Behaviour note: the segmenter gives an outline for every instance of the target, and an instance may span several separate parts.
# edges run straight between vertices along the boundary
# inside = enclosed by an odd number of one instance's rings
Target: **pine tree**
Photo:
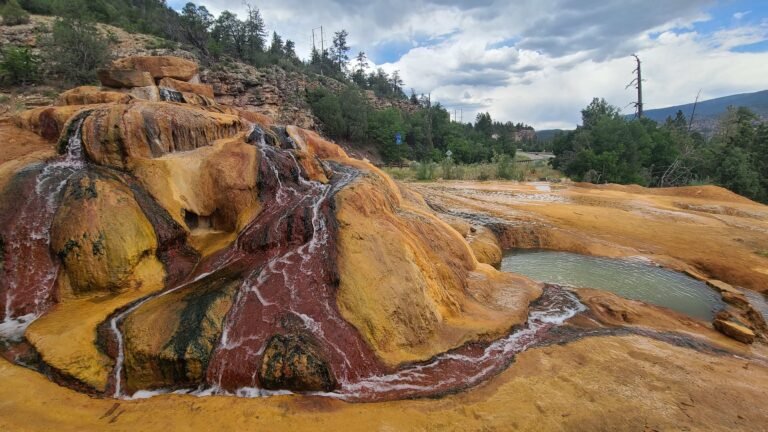
[[[332,60],[334,64],[339,71],[344,72],[347,66],[349,59],[348,54],[350,49],[347,43],[348,32],[345,29],[334,33],[333,45],[331,49]]]
[[[290,59],[297,59],[297,55],[295,51],[295,44],[292,40],[288,39],[285,43],[283,49],[285,56],[289,58]]]
[[[250,57],[251,58],[245,58],[251,60],[256,57],[256,53],[264,52],[266,43],[267,34],[265,28],[265,24],[258,8],[253,7],[249,4],[247,4],[247,9],[248,11],[246,20],[244,23],[244,29],[247,51]]]
[[[274,55],[280,55],[284,54],[284,48],[283,44],[282,39],[275,30],[272,36],[272,41],[270,47],[269,52]]]
[[[190,2],[185,5],[181,12],[180,23],[180,27],[182,35],[182,39],[204,54],[208,54],[208,41],[209,35],[208,30],[213,24],[213,17],[204,6],[198,6]]]
[[[352,81],[356,83],[360,87],[364,89],[367,88],[367,82],[365,72],[368,63],[367,58],[365,52],[361,51],[357,54],[355,61],[355,69],[351,77]]]

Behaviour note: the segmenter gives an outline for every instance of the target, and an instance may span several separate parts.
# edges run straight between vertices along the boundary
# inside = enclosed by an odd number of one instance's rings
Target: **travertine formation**
[[[0,354],[0,430],[72,429],[161,430],[190,427],[242,429],[283,423],[298,428],[480,429],[621,430],[643,424],[656,429],[756,430],[768,420],[759,402],[766,398],[766,324],[745,289],[765,290],[768,272],[765,254],[768,209],[713,187],[660,190],[616,186],[441,183],[404,186],[311,131],[295,126],[280,127],[265,115],[222,103],[222,81],[212,87],[199,83],[195,63],[170,56],[124,58],[100,73],[103,87],[81,87],[61,94],[55,103],[0,120]],[[729,305],[710,323],[596,290],[546,286],[517,275],[496,271],[505,248],[549,248],[606,256],[642,256],[707,281]],[[105,401],[76,393],[122,398],[179,390],[212,397],[166,395],[144,400]],[[264,399],[235,399],[216,395],[261,396],[287,393],[310,393]],[[66,389],[7,361],[36,369]],[[333,399],[379,402],[353,406]],[[442,400],[399,399],[441,396]]]
[[[478,261],[472,249],[453,228],[439,220],[422,200],[402,193],[389,177],[367,163],[349,158],[343,150],[312,132],[292,126],[276,127],[259,115],[211,101],[212,89],[196,82],[197,65],[174,57],[136,57],[119,60],[99,74],[104,88],[81,87],[62,94],[55,105],[20,114],[14,124],[49,139],[61,155],[33,168],[14,165],[7,173],[3,201],[4,278],[0,287],[0,321],[33,320],[25,336],[61,382],[96,393],[121,396],[143,390],[203,387],[228,392],[283,389],[337,391],[351,398],[376,398],[371,384],[361,384],[471,342],[490,342],[527,321],[528,304],[541,294],[541,286],[527,279],[502,273]],[[32,197],[20,213],[11,203],[21,194]],[[63,330],[72,337],[66,342],[55,337]],[[77,315],[80,321],[65,327]]]

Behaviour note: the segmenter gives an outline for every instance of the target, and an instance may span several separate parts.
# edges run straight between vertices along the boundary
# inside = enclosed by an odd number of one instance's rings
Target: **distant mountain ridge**
[[[762,118],[768,118],[768,90],[765,90],[752,93],[746,93],[727,96],[698,102],[695,113],[694,123],[709,123],[717,119],[724,114],[729,106],[737,107],[741,106],[749,108]],[[690,103],[688,104],[680,105],[663,108],[647,110],[644,113],[646,117],[654,120],[660,123],[665,121],[668,116],[674,118],[678,110],[682,111],[686,118],[690,118],[694,104]],[[626,117],[631,117],[634,115],[630,115]]]

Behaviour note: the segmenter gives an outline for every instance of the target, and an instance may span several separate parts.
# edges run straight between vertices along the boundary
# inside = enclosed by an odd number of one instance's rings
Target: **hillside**
[[[729,106],[738,107],[747,107],[763,119],[768,118],[768,90],[764,90],[757,92],[732,95],[698,102],[695,113],[694,124],[695,129],[702,132],[711,132],[716,126],[717,121],[726,111]],[[686,118],[690,118],[694,104],[690,103],[681,105],[648,110],[645,111],[645,116],[660,123],[665,121],[669,117],[674,118],[678,111],[682,111]]]
[[[268,116],[278,123],[293,124],[323,133],[324,127],[314,114],[307,100],[307,94],[320,88],[339,95],[348,85],[330,77],[307,72],[297,68],[290,70],[277,65],[269,65],[258,67],[232,59],[216,64],[205,65],[196,51],[185,46],[153,35],[126,31],[122,28],[107,24],[98,24],[99,30],[113,40],[110,50],[114,58],[129,56],[156,55],[171,55],[201,62],[200,77],[201,82],[212,85],[216,101]],[[60,82],[46,81],[35,85],[0,87],[0,113],[21,111],[25,109],[51,104],[64,88]],[[28,47],[36,52],[40,51],[40,41],[50,33],[54,17],[33,14],[28,24],[13,26],[0,26],[0,46],[17,46]],[[378,97],[373,91],[365,91],[367,104],[376,110],[394,107],[401,110],[413,109],[409,101]],[[376,163],[381,163],[381,157],[375,147],[343,142],[342,146],[354,156],[368,159]]]

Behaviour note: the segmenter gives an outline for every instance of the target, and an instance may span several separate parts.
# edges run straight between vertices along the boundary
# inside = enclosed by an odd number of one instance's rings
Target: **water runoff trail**
[[[584,309],[572,293],[551,287],[532,305],[528,323],[494,342],[470,344],[437,356],[428,361],[393,370],[384,366],[354,327],[342,318],[336,307],[337,272],[336,257],[337,226],[334,216],[334,195],[360,175],[356,169],[328,162],[326,168],[334,173],[328,185],[310,180],[290,148],[277,148],[265,143],[262,134],[252,143],[260,148],[259,185],[261,202],[270,203],[242,232],[233,246],[201,263],[187,281],[133,303],[111,317],[108,324],[117,349],[112,379],[112,397],[132,397],[125,390],[125,345],[121,326],[125,317],[153,299],[164,296],[204,279],[222,269],[234,269],[244,275],[232,307],[225,319],[220,340],[210,359],[204,384],[199,388],[184,391],[199,395],[220,394],[253,397],[287,393],[265,389],[259,381],[259,370],[267,343],[273,335],[299,334],[313,343],[329,366],[334,387],[314,394],[353,401],[373,401],[437,395],[473,386],[505,369],[516,354],[535,344],[548,331]],[[76,124],[68,140],[67,153],[47,164],[32,168],[17,180],[11,191],[27,197],[16,212],[2,212],[10,215],[2,224],[3,247],[2,314],[0,337],[22,339],[25,327],[55,303],[54,284],[59,265],[50,252],[50,228],[67,183],[87,167],[82,148],[82,118]],[[160,393],[139,391],[136,396]]]
[[[259,182],[260,200],[268,205],[241,233],[233,246],[202,263],[191,281],[144,299],[112,319],[110,323],[119,347],[115,372],[115,397],[145,397],[170,391],[140,391],[132,395],[124,395],[123,376],[124,349],[120,325],[125,317],[151,299],[173,292],[223,269],[234,268],[245,275],[224,322],[222,334],[208,364],[205,383],[200,388],[175,391],[200,395],[223,394],[244,397],[256,397],[288,393],[283,390],[269,390],[260,381],[259,372],[269,339],[275,335],[299,335],[313,344],[330,367],[333,387],[312,394],[354,401],[373,401],[438,395],[475,385],[498,373],[508,366],[516,354],[534,345],[547,331],[585,309],[573,293],[554,287],[548,287],[541,298],[532,305],[528,323],[494,342],[470,344],[437,356],[426,362],[410,365],[394,370],[383,365],[355,328],[342,318],[336,306],[336,292],[339,277],[336,264],[336,225],[333,200],[336,193],[360,175],[356,169],[338,164],[329,164],[325,167],[334,173],[329,184],[309,180],[290,148],[278,148],[265,144],[262,135],[253,142],[260,150]]]
[[[13,179],[5,192],[10,199],[4,199],[5,205],[16,206],[15,210],[0,212],[0,242],[2,255],[0,276],[0,338],[13,341],[20,341],[28,325],[50,308],[55,302],[54,284],[60,264],[50,253],[50,229],[67,183],[88,166],[83,155],[82,138],[83,117],[74,123],[74,129],[68,139],[66,153],[50,162],[28,167]]]

